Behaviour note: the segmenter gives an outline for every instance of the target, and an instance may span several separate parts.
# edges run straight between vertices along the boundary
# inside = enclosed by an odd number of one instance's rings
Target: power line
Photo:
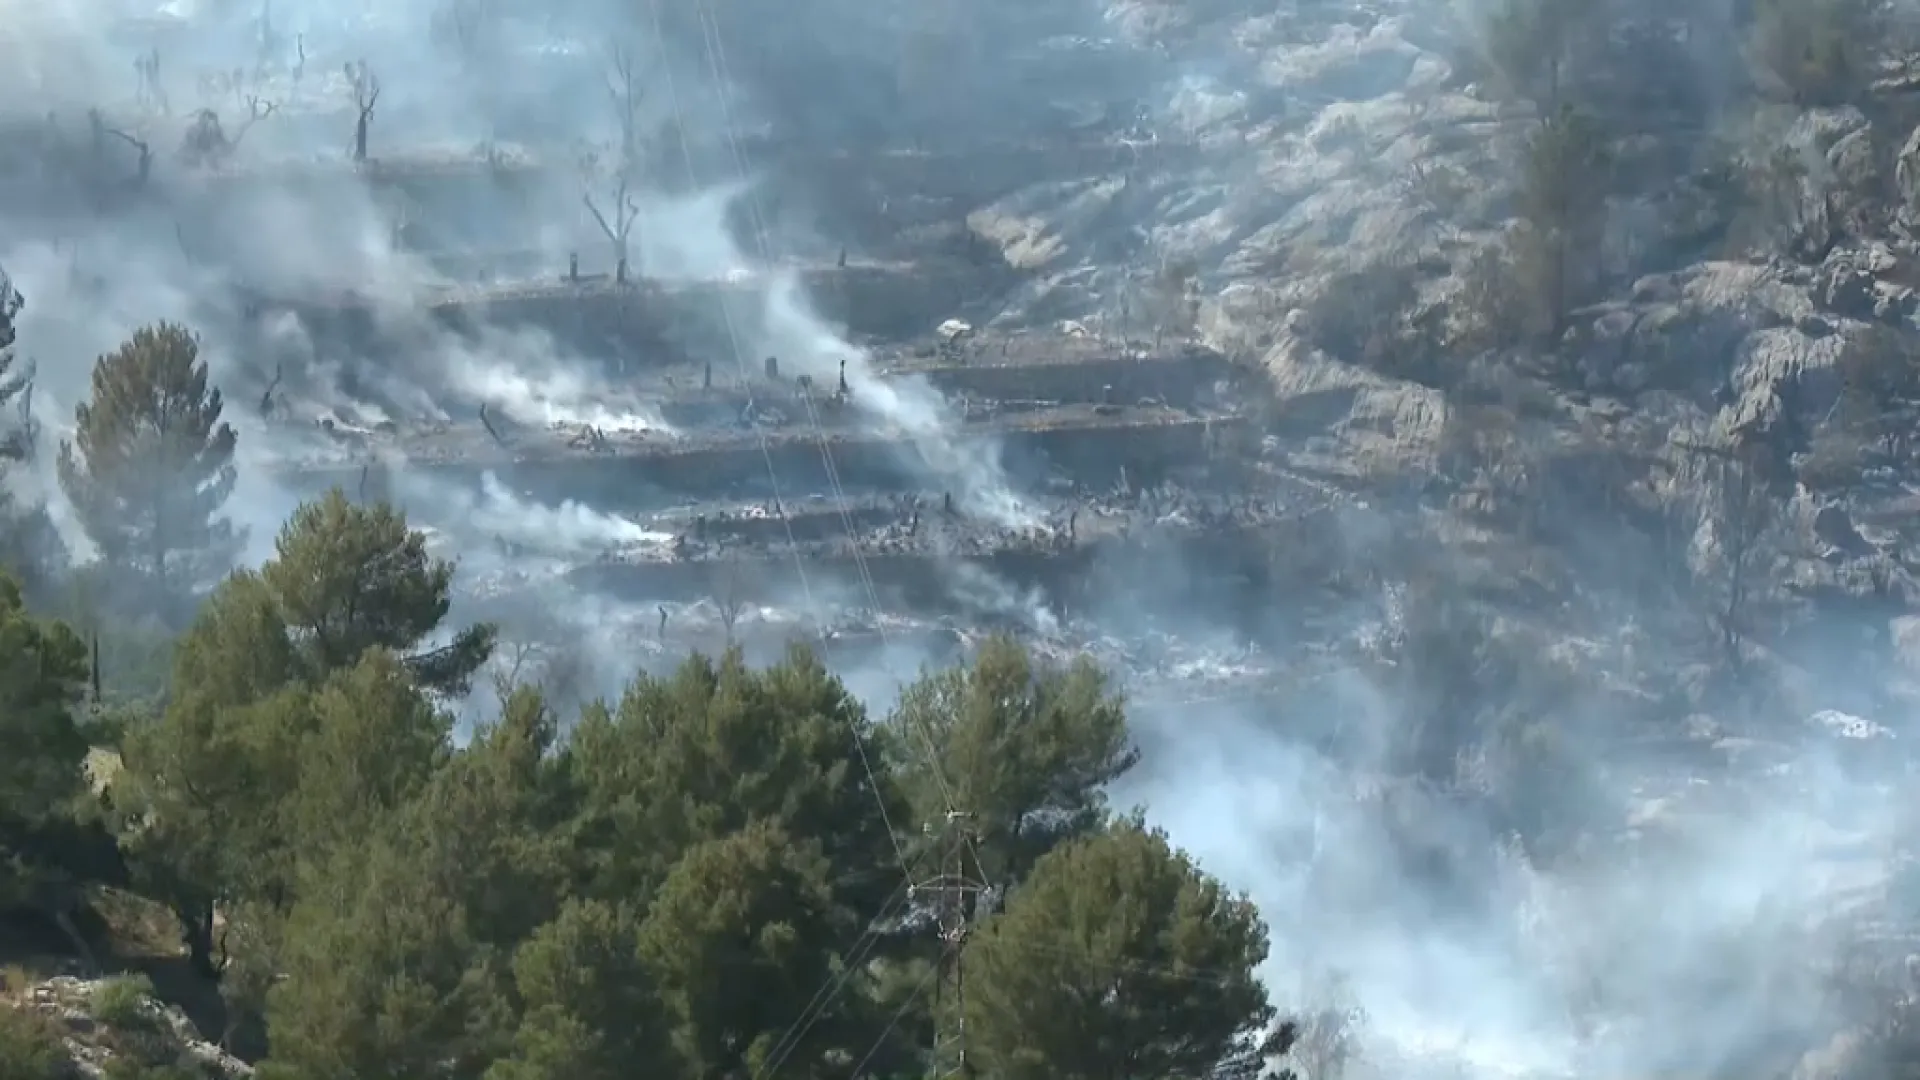
[[[846,984],[877,941],[880,928],[899,914],[891,898],[851,951],[841,974],[823,985],[781,1039],[767,1067],[768,1072],[788,1057]],[[899,861],[903,882],[894,895],[904,904],[911,893],[912,868],[886,805],[886,795],[866,746],[865,735],[856,724],[850,732],[868,786],[872,790],[882,825]],[[776,509],[781,519],[808,614],[818,632],[821,618],[794,533],[790,516],[764,430],[754,424],[754,432],[763,456]],[[670,65],[661,64],[688,186],[698,186],[698,178],[686,130],[685,115]],[[752,379],[730,297],[722,290],[721,309],[731,353],[743,385]],[[656,42],[663,40],[661,15],[658,0],[649,3]]]
[[[929,771],[947,808],[942,827],[943,868],[936,880],[912,884],[908,891],[909,898],[931,897],[941,940],[941,958],[934,975],[951,977],[957,999],[952,1037],[935,1040],[936,1065],[945,1053],[953,1054],[954,1069],[941,1075],[953,1075],[966,1068],[964,951],[980,896],[987,890],[970,814],[959,808],[931,731],[924,722],[915,724],[910,711],[904,723],[920,737]],[[696,13],[722,116],[723,129],[745,197],[757,255],[770,270],[774,265],[766,222],[750,183],[747,162],[735,129],[728,72],[717,21],[705,0],[696,0]],[[824,471],[836,502],[859,576],[883,646],[891,645],[882,616],[881,605],[860,537],[849,512],[846,495],[809,387],[800,388],[809,426],[821,453]],[[697,186],[683,118],[670,81],[669,85],[690,186]],[[747,377],[730,308],[723,295],[723,307],[738,366]],[[782,1061],[824,1009],[824,1002],[811,1017],[798,1021]],[[850,960],[838,984],[827,992],[828,1001],[859,963]],[[660,27],[658,0],[651,0],[657,35]]]
[[[867,1052],[854,1066],[851,1075],[858,1080],[865,1068],[880,1051],[898,1025],[929,987],[933,985],[940,969],[935,967],[928,970],[895,1012]]]
[[[817,609],[802,557],[795,539],[786,500],[783,496],[765,431],[757,425],[752,425],[765,464],[776,509],[781,520],[808,612],[817,620]],[[685,121],[670,66],[662,65],[676,132],[689,186],[698,184],[691,149],[686,136]],[[750,374],[728,294],[723,289],[720,294],[722,313],[730,348],[743,384],[750,382]],[[657,41],[662,29],[658,0],[649,0]]]
[[[755,1075],[755,1080],[762,1080],[773,1073],[799,1046],[805,1035],[819,1019],[865,962],[880,938],[883,929],[904,910],[912,895],[912,879],[910,875],[893,893],[873,921],[845,957],[840,972],[821,985],[798,1017],[784,1032],[766,1061]]]
[[[863,965],[882,931],[903,909],[890,899],[844,959],[840,973],[821,986],[781,1039],[759,1075],[763,1079],[795,1053],[804,1038]],[[876,589],[847,506],[847,499],[810,394],[803,389],[809,424],[816,438],[883,644],[888,644]],[[851,733],[867,780],[875,795],[879,815],[901,865],[904,883],[895,895],[902,906],[917,896],[912,870],[886,805],[885,795],[865,745],[864,733],[856,727]],[[754,427],[811,619],[818,631],[824,631],[807,577],[764,431]],[[728,135],[744,187],[746,176],[733,126],[721,61],[710,33],[718,35],[704,2],[699,7],[703,38],[707,39],[709,64],[715,73]],[[698,187],[698,178],[686,132],[685,116],[670,66],[662,64],[682,160],[690,189]],[[743,385],[751,379],[730,297],[723,291],[720,301],[728,339]],[[949,808],[953,798],[929,732],[920,730],[931,770]],[[768,243],[757,200],[750,201],[750,210],[762,261],[767,261]],[[664,40],[658,0],[649,0],[656,41]]]
[[[716,18],[706,0],[696,0],[696,13],[706,57],[721,112],[723,132],[734,161],[736,179],[744,193],[756,253],[764,266],[773,267],[772,245],[757,195],[750,184],[748,163],[737,133],[730,90],[730,75]],[[842,512],[843,522],[883,647],[892,643],[880,614],[880,604],[861,540],[846,511],[846,496],[831,458],[831,443],[819,422],[809,394],[806,398],[810,427],[825,462],[830,485]],[[950,812],[956,809],[953,788],[947,779],[930,732],[921,729],[920,734],[928,756],[928,765]],[[683,123],[677,123],[688,164],[689,184],[695,183],[690,154],[686,149]],[[658,0],[652,0],[658,31]],[[676,120],[680,116],[676,100]]]
[[[755,423],[753,428],[766,468],[770,486],[801,587],[808,614],[819,633],[823,628],[802,555],[795,537],[787,501],[783,495],[765,431]],[[903,876],[910,876],[907,858],[885,802],[885,793],[880,784],[861,731],[856,728],[851,734],[869,787],[873,790],[881,819],[900,863]],[[661,64],[686,178],[690,188],[697,187],[698,177],[686,131],[685,116],[670,65]],[[749,383],[751,378],[730,296],[721,290],[721,309],[731,353],[743,385]],[[663,27],[658,0],[650,0],[649,4],[656,42],[663,40]],[[843,495],[835,484],[844,518],[846,513]],[[826,454],[826,440],[821,437],[822,453]],[[868,577],[869,596],[874,592]]]

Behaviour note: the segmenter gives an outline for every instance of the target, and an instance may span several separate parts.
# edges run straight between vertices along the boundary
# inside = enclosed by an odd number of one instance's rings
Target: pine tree
[[[1612,156],[1604,134],[1595,118],[1565,105],[1540,120],[1526,146],[1519,200],[1520,226],[1510,238],[1519,281],[1531,287],[1532,328],[1549,340],[1557,340],[1570,313],[1581,302],[1582,268],[1596,264],[1604,233],[1606,192]]]
[[[14,350],[17,317],[26,304],[23,296],[15,289],[5,271],[0,268],[0,565],[18,574],[28,586],[41,582],[41,571],[60,557],[59,542],[43,505],[34,505],[21,500],[13,476],[6,475],[31,458],[38,440],[38,426],[31,412],[34,365],[30,360],[21,363]]]
[[[652,1072],[667,1055],[660,1035],[666,1026],[649,977],[637,952],[638,928],[633,913],[626,906],[575,900],[519,947],[512,961],[513,983],[522,1006],[509,1057],[493,1065],[484,1080],[626,1080],[642,1070]]]
[[[1205,1077],[1263,1035],[1274,1015],[1255,971],[1268,955],[1267,929],[1249,899],[1231,894],[1157,831],[1134,819],[1059,847],[1036,863],[1030,877],[967,943],[967,1030],[979,1074],[1009,1080],[1107,1080],[1112,1077]],[[1268,1043],[1277,1049],[1285,1035]]]
[[[31,399],[31,386],[34,375],[32,362],[16,367],[17,358],[13,348],[17,334],[16,319],[25,305],[24,297],[13,287],[10,277],[0,269],[0,413],[17,411],[21,420],[16,424],[0,424],[0,461],[14,462],[23,460],[30,455],[33,442],[34,426],[27,406]]]
[[[959,805],[975,816],[977,857],[985,874],[995,882],[1014,883],[1024,878],[1037,860],[1061,843],[1100,829],[1107,813],[1106,786],[1135,767],[1140,757],[1128,731],[1124,700],[1091,661],[1058,667],[1037,660],[1017,641],[999,637],[986,643],[968,666],[927,674],[907,688],[883,728],[887,755],[923,829],[943,820],[947,810]]]
[[[409,528],[405,515],[386,502],[357,507],[336,487],[321,498],[299,506],[276,540],[276,555],[259,573],[310,678],[351,667],[367,650],[385,648],[405,656],[420,684],[438,693],[464,694],[472,677],[490,658],[497,635],[492,624],[477,624],[458,631],[445,646],[418,651],[440,627],[450,608],[454,564],[428,555],[425,535]]]
[[[45,905],[64,906],[65,886],[103,875],[114,859],[99,860],[95,834],[72,812],[83,784],[82,762],[89,748],[76,716],[83,698],[87,669],[86,647],[66,625],[36,619],[26,609],[18,584],[0,572],[0,747],[0,855],[0,909]]]
[[[812,846],[765,820],[740,831],[694,847],[677,863],[655,897],[639,936],[639,953],[654,981],[665,1016],[674,1074],[687,1077],[815,1075],[834,1049],[832,1038],[845,1006],[817,994],[836,973],[836,946],[852,938],[834,927],[830,864]],[[819,1014],[798,1030],[792,1021],[812,1009]]]
[[[163,322],[139,330],[117,350],[97,359],[92,376],[92,399],[77,406],[75,440],[61,443],[58,477],[86,531],[108,564],[134,573],[153,587],[155,599],[203,586],[229,568],[243,540],[230,523],[216,516],[234,488],[235,431],[220,420],[223,398],[209,383],[207,366],[199,359],[197,338],[183,326]]]

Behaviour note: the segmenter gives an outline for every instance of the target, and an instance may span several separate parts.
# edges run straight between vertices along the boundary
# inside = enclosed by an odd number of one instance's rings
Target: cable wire
[[[735,167],[735,178],[744,192],[756,255],[770,271],[775,265],[765,217],[751,185],[748,164],[737,133],[729,87],[730,77],[717,21],[705,0],[695,0],[696,15],[722,116],[723,130]],[[809,426],[822,457],[823,466],[883,648],[891,646],[874,580],[827,437],[808,387],[801,388]],[[784,1062],[861,965],[877,936],[871,926],[857,955],[847,957],[840,975],[815,995],[815,999],[783,1037],[784,1047],[759,1071],[763,1077]],[[951,816],[958,811],[953,791],[928,724],[906,723],[920,737],[932,777]],[[678,92],[668,69],[668,92],[689,187],[697,188],[698,182]],[[888,813],[858,730],[854,736],[890,836],[895,836],[896,851],[911,886],[911,872]],[[751,379],[728,295],[722,292],[722,311],[729,339],[743,383]],[[755,428],[778,500],[778,482],[764,433]],[[921,992],[916,989],[881,1036],[882,1043]],[[798,568],[801,562],[783,500],[779,506]],[[650,0],[656,40],[664,41],[658,0]],[[970,833],[965,836],[965,845],[980,868],[979,852]],[[819,629],[819,615],[809,588],[806,599]],[[936,965],[928,979],[940,970]]]
[[[881,928],[902,911],[912,896],[910,879],[891,894],[881,913],[869,926],[843,959],[841,971],[818,988],[798,1018],[789,1026],[776,1043],[773,1051],[756,1075],[756,1080],[771,1075],[799,1046],[801,1041],[858,971],[879,941]]]
[[[756,424],[752,428],[763,457],[776,507],[782,522],[808,612],[817,621],[817,609],[800,550],[794,535],[787,502],[783,495],[765,431]],[[675,127],[689,185],[697,184],[691,149],[686,137],[685,120],[670,67],[662,65],[671,109],[675,119]],[[722,314],[730,347],[743,384],[749,383],[750,375],[729,296],[724,288],[720,293]],[[656,38],[660,36],[661,24],[658,0],[650,0]]]
[[[853,1068],[851,1075],[857,1078],[879,1052],[898,1025],[934,981],[939,971],[938,965],[932,965],[896,1011],[886,1026],[867,1052]]]
[[[800,548],[794,534],[788,503],[782,491],[765,432],[755,423],[753,429],[766,466],[770,485],[809,615],[817,633],[823,629]],[[906,853],[885,803],[885,796],[861,733],[857,728],[852,733],[858,756],[876,800],[881,818],[904,874],[908,873]],[[685,115],[670,65],[661,64],[688,186],[697,188],[698,178],[686,130]],[[752,379],[730,297],[724,289],[720,293],[722,315],[730,348],[743,386]],[[663,40],[663,27],[658,0],[650,0],[649,4],[656,41]]]
[[[723,130],[735,167],[735,178],[742,188],[756,252],[763,263],[771,267],[773,257],[772,244],[758,197],[751,186],[749,164],[737,134],[730,89],[731,78],[718,25],[707,0],[695,0],[695,8],[707,61],[721,113]],[[807,393],[806,398],[810,426],[827,468],[829,482],[841,511],[850,546],[870,607],[875,616],[875,629],[885,648],[892,646],[882,618],[880,604],[860,538],[846,510],[846,495],[831,460],[831,447]],[[959,809],[930,732],[919,731],[928,757],[929,767],[950,813]],[[693,183],[690,154],[688,155],[689,181]],[[652,0],[657,15],[659,0]],[[685,150],[684,130],[682,126],[682,145]]]
[[[881,928],[898,916],[912,897],[913,871],[899,832],[895,828],[862,731],[856,726],[851,734],[883,825],[898,861],[903,880],[842,961],[842,971],[822,985],[776,1045],[775,1052],[761,1071],[763,1076],[784,1063],[864,964],[880,937]],[[755,424],[755,436],[760,447],[807,608],[817,633],[824,630],[793,528],[765,432]],[[685,114],[670,65],[661,64],[688,187],[697,189],[699,180],[686,130]],[[722,290],[721,309],[730,348],[743,386],[752,380],[730,297]],[[659,0],[648,0],[656,42],[664,39]],[[853,532],[836,472],[830,474],[846,527]],[[827,444],[815,418],[813,425],[824,455]],[[871,598],[874,589],[861,564]],[[753,212],[758,223],[757,204]],[[707,17],[702,5],[703,24]]]

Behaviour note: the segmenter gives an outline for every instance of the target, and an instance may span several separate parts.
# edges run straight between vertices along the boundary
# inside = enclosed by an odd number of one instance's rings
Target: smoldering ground
[[[1169,702],[1142,691],[1134,718],[1146,758],[1113,794],[1121,806],[1139,800],[1211,869],[1258,898],[1275,936],[1268,981],[1280,1004],[1308,1011],[1357,1006],[1350,1069],[1605,1075],[1647,1070],[1728,1073],[1774,1065],[1776,1050],[1852,1019],[1820,978],[1848,949],[1847,916],[1898,870],[1899,802],[1888,780],[1849,769],[1825,729],[1771,733],[1745,760],[1705,760],[1678,745],[1623,737],[1627,714],[1610,695],[1587,691],[1524,707],[1559,735],[1553,784],[1460,783],[1460,774],[1409,776],[1404,748],[1413,730],[1432,723],[1433,680],[1408,677],[1402,654],[1376,664],[1346,645],[1320,648],[1298,683],[1260,703]],[[306,491],[275,479],[269,465],[327,449],[321,419],[347,430],[489,404],[522,423],[665,428],[641,398],[624,393],[603,362],[520,327],[453,333],[411,312],[411,297],[441,274],[394,244],[396,209],[348,183],[319,200],[288,190],[217,208],[174,196],[163,164],[146,195],[105,210],[11,202],[0,208],[0,260],[28,298],[20,349],[38,362],[37,409],[51,447],[87,389],[87,364],[140,325],[164,317],[196,327],[240,435],[239,485],[227,511],[250,532],[249,561],[270,556],[272,536]],[[364,60],[385,84],[370,138],[376,147],[532,142],[542,159],[573,161],[582,142],[607,146],[621,135],[605,104],[606,65],[584,30],[609,13],[569,7],[551,48],[527,46],[532,20],[505,20],[478,63],[447,37],[448,11],[404,3],[350,18],[327,6],[278,3],[272,9],[172,12],[162,71],[171,110],[131,134],[170,155],[203,103],[237,131],[249,72],[278,108],[249,129],[239,153],[256,160],[346,155],[355,118],[342,66]],[[680,25],[658,42],[647,17],[615,34],[648,59],[642,122],[698,134],[669,190],[635,192],[634,269],[641,275],[702,281],[744,274],[771,248],[803,248],[784,218],[770,241],[745,227],[759,178],[714,145],[770,122],[864,131],[911,126],[902,116],[943,112],[934,96],[892,111],[876,106],[881,63],[818,61],[826,88],[800,94],[770,41],[731,39],[732,98],[716,89],[717,55]],[[661,540],[613,511],[486,482],[474,490],[402,468],[394,488],[474,582],[501,575],[565,599],[536,604],[472,586],[455,616],[501,616],[521,638],[577,642],[589,660],[583,693],[607,692],[633,666],[671,663],[652,609],[548,582],[567,559],[610,546]],[[953,413],[927,386],[876,380],[866,354],[817,318],[791,276],[774,275],[758,298],[729,311],[723,366],[773,354],[827,385],[845,360],[855,402],[936,445],[927,486],[954,488],[976,514],[1026,525],[1034,497],[1011,482],[994,454],[945,438]],[[1282,667],[1282,649],[1321,632],[1285,606],[1253,621],[1254,633],[1223,630],[1219,612],[1181,597],[1207,568],[1169,565],[1158,580],[1048,622],[1033,599],[976,576],[960,583],[977,604],[1021,612],[1052,649],[1107,655],[1123,681],[1158,641],[1156,664],[1199,672]],[[8,50],[64,58],[60,64],[0,64],[7,94],[76,142],[86,139],[86,111],[139,96],[132,34],[105,28],[126,13],[73,3],[9,9]],[[397,364],[319,348],[296,317],[250,332],[228,285],[236,278],[270,291],[354,290],[389,305],[387,331],[410,342]],[[569,167],[535,175],[533,250],[553,274],[573,251],[606,273],[612,261]],[[877,711],[919,666],[948,657],[901,626],[844,676]],[[803,628],[819,611],[867,604],[858,584],[817,580],[760,604],[759,625]],[[1387,574],[1371,596],[1315,615],[1343,643],[1399,634]],[[1174,110],[1234,97],[1232,68],[1202,64],[1138,91]],[[1582,844],[1547,858],[1514,839],[1526,815],[1577,822]],[[898,36],[866,15],[842,12],[818,33],[879,50]],[[1581,666],[1588,686],[1629,669],[1616,643],[1597,643]],[[1096,12],[1058,4],[1044,16],[1095,33]],[[278,375],[287,413],[269,420],[254,406]],[[488,240],[494,206],[468,209],[468,232]],[[116,176],[139,167],[113,139]],[[1329,1078],[1342,1061],[1331,1056],[1308,1071]],[[40,483],[62,523],[57,484]],[[1196,83],[1220,92],[1196,104]]]

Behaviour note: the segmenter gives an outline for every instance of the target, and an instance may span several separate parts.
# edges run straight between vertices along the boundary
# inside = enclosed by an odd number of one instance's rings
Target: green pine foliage
[[[1133,819],[1110,824],[1045,855],[1003,913],[987,922],[967,950],[974,975],[966,1016],[989,1075],[1009,1080],[1088,1080],[1116,1076],[1202,1076],[1231,1056],[1235,1046],[1260,1035],[1274,1014],[1253,971],[1268,956],[1267,931],[1251,901],[1230,894],[1160,833]]]
[[[144,587],[143,599],[153,606],[216,581],[232,564],[244,539],[219,513],[233,490],[236,434],[221,418],[224,402],[212,384],[195,335],[180,325],[162,322],[139,330],[124,345],[94,362],[90,399],[76,407],[74,439],[61,444],[58,462],[59,481],[89,537],[107,562],[123,570]]]
[[[1185,1076],[1248,1053],[1243,1038],[1269,1015],[1252,971],[1265,957],[1265,932],[1251,909],[1137,821],[1115,821],[1103,792],[1137,763],[1123,700],[1093,665],[1048,666],[1011,639],[990,641],[966,666],[923,674],[889,715],[876,717],[805,647],[758,668],[735,650],[634,679],[618,699],[561,716],[531,687],[504,691],[498,718],[459,739],[449,709],[492,656],[492,626],[448,626],[453,571],[391,505],[353,505],[336,489],[297,510],[263,567],[221,574],[236,537],[215,519],[231,485],[233,441],[191,333],[161,324],[101,360],[59,473],[101,555],[99,591],[133,580],[197,602],[172,648],[166,688],[147,703],[101,706],[91,640],[29,611],[18,585],[0,578],[0,909],[71,910],[107,889],[177,933],[181,956],[225,1014],[210,1038],[248,1049],[263,1080],[584,1080],[917,1075],[936,1065],[935,1028],[957,1017],[952,954],[931,930],[958,914],[941,891],[910,887],[939,877],[961,822],[970,873],[1010,898],[1003,913],[982,902],[963,958],[1003,984],[966,1000],[976,1053],[1017,1075],[1108,1076],[1123,1058]],[[94,1019],[123,1048],[108,1075],[173,1076],[190,1065],[153,1037],[152,983],[100,983]],[[38,1026],[0,1009],[0,1080],[62,1075],[69,1055]],[[1067,1004],[1032,971],[1087,987],[1128,979],[1125,1005]],[[1099,1045],[1073,1045],[1068,1029],[1103,1032]],[[1110,917],[1113,935],[1078,932]]]

